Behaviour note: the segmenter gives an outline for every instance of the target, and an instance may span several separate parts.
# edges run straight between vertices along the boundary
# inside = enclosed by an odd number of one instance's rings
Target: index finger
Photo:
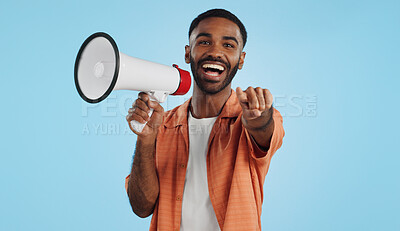
[[[150,100],[150,97],[147,93],[143,92],[141,92],[138,94],[138,98],[142,99],[145,103],[146,102],[147,105],[149,100]]]
[[[239,102],[243,103],[247,103],[248,101],[247,94],[245,92],[244,93],[240,87],[237,87],[236,90],[236,92]]]

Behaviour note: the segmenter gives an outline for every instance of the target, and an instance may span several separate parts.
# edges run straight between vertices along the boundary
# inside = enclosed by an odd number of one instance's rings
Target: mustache
[[[230,64],[226,62],[220,58],[210,57],[211,56],[201,59],[197,62],[198,66],[200,66],[200,64],[207,61],[218,62],[222,63],[228,68],[226,69],[230,69],[231,68]]]

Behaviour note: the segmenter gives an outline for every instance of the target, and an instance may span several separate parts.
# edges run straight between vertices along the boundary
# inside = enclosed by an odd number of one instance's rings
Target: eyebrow
[[[235,37],[231,36],[223,36],[223,40],[231,40],[237,43],[238,44],[239,44],[238,40]],[[199,33],[196,37],[196,39],[203,36],[211,38],[213,36],[209,33],[206,33],[202,32],[204,33]]]
[[[199,33],[196,37],[196,39],[203,36],[208,37],[212,38],[210,37],[212,37],[210,33],[206,33],[202,32],[204,33]]]
[[[226,40],[232,40],[236,42],[238,44],[239,44],[238,40],[234,37],[230,36],[223,36],[223,39]]]

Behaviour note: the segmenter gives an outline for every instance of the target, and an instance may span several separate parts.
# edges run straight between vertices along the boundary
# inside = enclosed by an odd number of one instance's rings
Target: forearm
[[[273,107],[272,107],[261,116],[255,120],[250,121],[246,121],[242,116],[242,121],[244,126],[250,135],[252,136],[254,140],[261,149],[266,151],[270,148],[269,147],[273,132],[274,132]]]
[[[155,139],[151,141],[148,141],[138,138],[135,154],[132,167],[131,173],[128,184],[128,194],[130,201],[134,213],[140,217],[146,217],[152,214],[156,202],[159,194],[159,184],[155,166]]]

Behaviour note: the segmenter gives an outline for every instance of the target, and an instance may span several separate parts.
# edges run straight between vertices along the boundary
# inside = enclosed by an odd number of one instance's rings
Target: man
[[[272,105],[273,97],[267,89],[249,87],[244,91],[238,87],[235,92],[231,88],[231,81],[238,70],[242,69],[246,53],[242,51],[248,38],[245,28],[238,18],[226,10],[214,9],[199,15],[192,23],[189,30],[189,44],[185,48],[185,62],[191,64],[192,75],[195,81],[192,98],[180,106],[166,113],[157,102],[150,101],[148,95],[141,93],[126,117],[129,124],[133,119],[142,123],[148,122],[142,132],[138,133],[132,129],[138,136],[131,174],[126,179],[126,188],[133,211],[140,217],[146,217],[153,214],[150,230],[261,230],[261,212],[263,197],[263,183],[268,170],[271,157],[281,145],[284,134],[281,115]],[[150,119],[148,115],[150,108],[155,109]]]

